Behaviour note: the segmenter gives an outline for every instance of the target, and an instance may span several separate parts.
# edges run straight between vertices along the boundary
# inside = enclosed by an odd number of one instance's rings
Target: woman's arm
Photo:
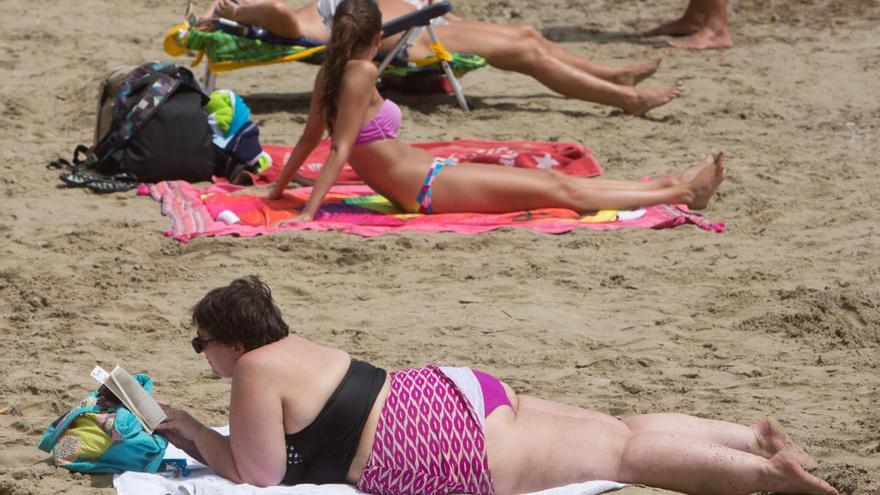
[[[201,462],[209,466],[219,475],[236,483],[247,483],[257,486],[272,486],[280,484],[285,475],[287,458],[283,409],[280,398],[274,386],[280,379],[259,363],[252,360],[240,359],[236,364],[232,382],[230,405],[230,436],[226,437],[203,424],[184,411],[172,407],[166,404],[162,405],[168,417],[157,429],[176,445]]]
[[[308,200],[299,219],[306,221],[311,221],[322,203],[323,199],[338,176],[350,153],[362,125],[374,91],[377,69],[370,61],[350,61],[344,72],[339,94],[338,113],[334,126],[330,153],[321,170]]]
[[[320,108],[321,83],[323,68],[318,74],[312,96],[306,125],[281,174],[276,181],[269,196],[270,200],[281,198],[286,187],[311,153],[319,143],[326,127]]]

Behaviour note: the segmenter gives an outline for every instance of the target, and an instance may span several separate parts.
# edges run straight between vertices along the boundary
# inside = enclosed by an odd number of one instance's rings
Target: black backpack
[[[70,167],[74,169],[60,173],[60,179],[68,185],[75,187],[87,187],[97,192],[111,192],[131,189],[141,182],[156,182],[164,180],[183,180],[194,182],[210,180],[215,168],[216,152],[212,142],[212,134],[202,107],[208,100],[189,70],[167,62],[154,62],[142,65],[129,72],[122,80],[113,102],[109,129],[91,149],[81,144],[74,151],[73,164],[62,158],[51,163],[50,167]],[[88,169],[96,171],[99,175],[87,174]],[[99,111],[98,135],[100,134],[101,120]]]

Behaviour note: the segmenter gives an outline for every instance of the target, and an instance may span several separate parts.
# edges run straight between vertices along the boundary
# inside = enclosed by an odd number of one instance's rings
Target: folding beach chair
[[[250,67],[290,61],[300,61],[310,63],[321,63],[326,45],[321,42],[304,38],[292,39],[279,37],[261,28],[242,25],[228,19],[220,19],[214,23],[214,31],[203,31],[194,27],[196,18],[191,15],[191,0],[187,9],[187,22],[174,27],[167,33],[164,44],[165,51],[175,57],[189,51],[199,51],[193,66],[198,65],[206,55],[207,61],[203,83],[206,90],[210,92],[214,87],[217,73]],[[449,1],[441,1],[383,24],[383,34],[387,37],[403,32],[402,37],[389,54],[377,58],[376,62],[379,67],[379,75],[398,77],[444,75],[461,108],[469,111],[458,77],[470,71],[486,65],[486,60],[477,55],[449,52],[445,50],[430,20],[452,11]],[[418,34],[421,28],[427,29],[432,41],[431,45],[434,55],[423,59],[407,59],[402,56],[411,39]]]

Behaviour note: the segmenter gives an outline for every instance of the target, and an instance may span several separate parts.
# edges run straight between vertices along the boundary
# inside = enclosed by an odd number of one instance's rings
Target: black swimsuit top
[[[348,470],[355,455],[363,429],[377,397],[385,382],[386,371],[365,362],[352,359],[349,369],[315,420],[299,432],[285,435],[287,450],[287,467],[282,483],[286,485],[305,483],[345,483]]]

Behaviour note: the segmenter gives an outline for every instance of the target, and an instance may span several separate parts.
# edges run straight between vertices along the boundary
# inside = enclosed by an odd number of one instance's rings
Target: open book
[[[166,415],[157,402],[146,391],[135,378],[122,368],[117,365],[110,374],[98,365],[91,371],[91,376],[110,390],[122,404],[132,412],[147,432],[151,435],[157,425],[166,419]]]

